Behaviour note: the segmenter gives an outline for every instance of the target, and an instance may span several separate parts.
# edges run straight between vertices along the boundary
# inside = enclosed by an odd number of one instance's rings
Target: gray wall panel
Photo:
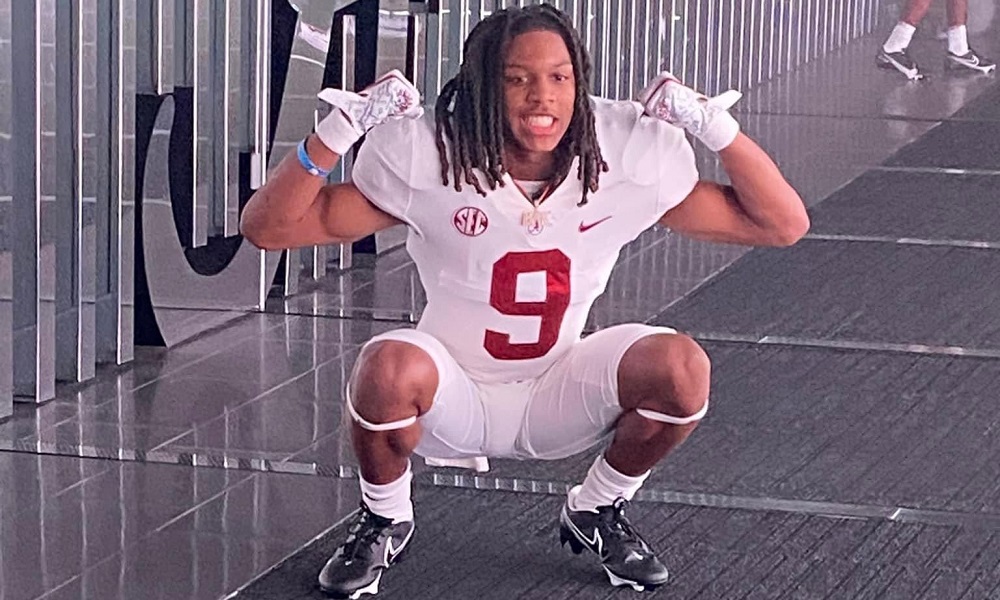
[[[12,264],[13,236],[13,227],[12,128],[11,15],[10,0],[0,0],[0,420],[12,414],[13,388],[12,356],[13,344],[12,305],[13,268]]]
[[[215,63],[216,106],[219,112],[213,123],[216,129],[214,138],[216,187],[213,200],[215,221],[213,233],[227,237],[238,235],[239,211],[239,151],[248,149],[247,116],[238,108],[246,95],[241,84],[246,52],[241,34],[244,14],[242,5],[246,0],[223,0],[216,10]]]
[[[136,20],[137,50],[136,61],[138,93],[160,95],[172,92],[176,73],[174,49],[176,6],[176,0],[136,0]]]
[[[66,381],[83,381],[93,376],[95,369],[94,245],[93,216],[94,191],[92,174],[96,155],[91,149],[96,131],[95,112],[96,0],[71,0],[57,5],[58,39],[67,42],[57,44],[56,95],[57,104],[61,107],[57,119],[57,215],[58,237],[56,243],[57,274],[56,367],[57,378]]]
[[[97,260],[96,352],[99,361],[120,364],[132,360],[134,343],[133,326],[134,313],[133,284],[134,271],[135,115],[135,0],[98,0],[97,78],[99,159],[100,166],[96,208]]]
[[[13,294],[14,357],[14,392],[20,399],[40,402],[54,397],[55,389],[55,228],[54,192],[55,138],[55,9],[53,0],[39,0],[35,2],[14,2],[12,6],[12,51],[18,62],[12,77],[13,85],[12,112],[17,118],[13,120],[13,223],[14,227]]]

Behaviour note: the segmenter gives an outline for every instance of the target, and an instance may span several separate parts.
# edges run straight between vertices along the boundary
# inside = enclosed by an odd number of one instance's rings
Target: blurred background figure
[[[923,79],[923,74],[915,61],[907,51],[914,34],[930,8],[933,0],[909,0],[902,11],[900,19],[879,51],[876,63],[883,68],[897,70],[911,80]],[[994,72],[996,67],[994,62],[980,55],[969,46],[967,24],[969,20],[969,0],[946,0],[948,25],[945,35],[947,39],[946,67],[958,69],[969,69],[988,74]]]

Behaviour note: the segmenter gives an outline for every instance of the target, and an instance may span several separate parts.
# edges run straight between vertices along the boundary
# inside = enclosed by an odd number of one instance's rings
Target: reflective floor
[[[878,39],[868,39],[748,93],[738,113],[748,132],[773,154],[814,212],[811,236],[793,249],[758,251],[688,241],[661,231],[649,231],[624,252],[608,289],[591,314],[589,329],[630,321],[672,323],[697,335],[711,352],[715,371],[712,413],[695,436],[653,475],[643,492],[642,512],[661,525],[673,519],[770,519],[768,511],[863,520],[945,525],[988,532],[976,547],[989,547],[1000,531],[1000,414],[994,402],[1000,367],[1000,310],[993,301],[1000,267],[996,193],[1000,186],[1000,113],[978,98],[996,98],[996,79],[942,72],[939,41],[921,38],[914,47],[933,73],[930,81],[915,85],[871,65]],[[245,314],[168,351],[142,347],[129,367],[103,371],[88,384],[60,388],[57,400],[39,407],[21,405],[0,428],[0,599],[220,598],[239,590],[353,512],[359,498],[340,394],[360,344],[382,330],[413,326],[425,301],[412,265],[401,250],[367,264],[302,285],[301,294],[272,304],[267,314]],[[421,497],[494,506],[503,494],[557,494],[584,473],[590,455],[552,463],[497,461],[487,478],[418,468]],[[682,548],[671,548],[680,584],[664,591],[679,597],[742,598],[694,581],[726,582],[702,566],[699,580]],[[708,524],[687,535],[703,558],[731,575],[740,569],[733,549],[712,554]],[[433,597],[551,597],[540,579],[531,590],[466,590],[469,595],[451,596],[439,586]],[[933,585],[905,597],[994,598],[1000,594],[980,577],[954,595],[927,596]],[[993,29],[972,42],[985,53],[1000,57],[1000,38]],[[836,586],[817,575],[807,592],[784,597],[824,597]],[[1000,558],[979,551],[976,573],[998,573]],[[575,586],[562,597],[602,597],[608,590]],[[699,157],[706,178],[720,175],[711,156]],[[392,597],[424,598],[400,582]],[[715,505],[733,512],[691,514]],[[538,528],[552,519],[532,511]]]

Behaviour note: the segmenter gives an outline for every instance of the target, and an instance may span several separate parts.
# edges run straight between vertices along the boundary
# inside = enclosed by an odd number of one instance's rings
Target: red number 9
[[[511,343],[509,334],[486,330],[484,345],[490,355],[499,360],[522,360],[542,357],[553,348],[557,341],[562,322],[570,302],[570,259],[558,249],[538,252],[510,252],[497,261],[493,267],[490,300],[490,305],[503,315],[541,317],[538,341],[530,343]],[[546,300],[541,302],[520,302],[516,300],[518,274],[544,271],[546,278]]]

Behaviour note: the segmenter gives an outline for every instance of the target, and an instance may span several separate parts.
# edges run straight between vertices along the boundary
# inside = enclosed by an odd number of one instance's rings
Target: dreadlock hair
[[[504,173],[503,152],[508,134],[504,90],[504,60],[509,43],[518,35],[532,31],[545,30],[560,34],[570,52],[576,82],[575,106],[570,125],[555,151],[555,169],[546,186],[551,190],[567,177],[574,159],[579,157],[578,177],[583,183],[583,191],[579,206],[586,204],[588,193],[597,191],[600,173],[609,170],[598,145],[594,115],[590,101],[591,60],[568,16],[550,5],[533,5],[522,8],[509,8],[497,11],[476,26],[463,44],[464,59],[458,74],[443,87],[435,107],[436,143],[439,154],[443,184],[449,186],[449,171],[453,173],[455,191],[462,191],[462,180],[485,196],[486,192],[475,170],[480,172],[490,190],[502,186]],[[450,159],[445,144],[446,138],[452,147]]]

